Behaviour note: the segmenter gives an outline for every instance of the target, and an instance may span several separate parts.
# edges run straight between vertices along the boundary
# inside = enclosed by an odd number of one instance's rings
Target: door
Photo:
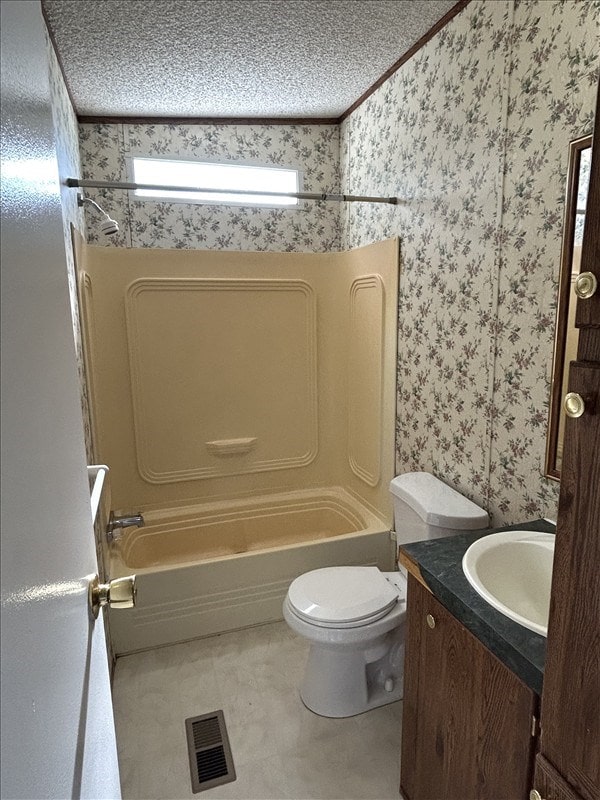
[[[600,288],[577,294],[576,322],[579,332],[577,362],[571,363],[568,392],[576,393],[574,411],[566,421],[561,486],[557,526],[547,650],[542,699],[540,752],[533,787],[548,800],[563,800],[569,791],[585,800],[597,800],[600,796],[600,579],[600,380]],[[599,84],[592,152],[591,172],[581,258],[581,273],[591,273],[600,287],[600,89]]]
[[[1,790],[3,798],[119,798],[120,794],[107,658],[102,617],[94,624],[88,612],[86,576],[97,571],[87,478],[76,359],[72,332],[45,38],[39,1],[6,0],[1,3],[2,57],[2,510],[1,546],[2,550],[2,763]]]

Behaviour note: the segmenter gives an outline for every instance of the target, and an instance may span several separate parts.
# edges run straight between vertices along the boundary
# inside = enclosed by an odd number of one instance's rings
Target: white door
[[[110,689],[102,616],[94,625],[88,613],[86,576],[97,571],[88,488],[75,350],[72,332],[44,29],[39,0],[4,0],[1,4],[2,108],[2,310],[2,522],[1,533],[2,601],[2,674],[1,789],[3,798],[120,798],[120,793]]]

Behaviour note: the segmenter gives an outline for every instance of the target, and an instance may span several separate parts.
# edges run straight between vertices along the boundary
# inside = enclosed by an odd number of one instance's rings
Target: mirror
[[[575,326],[576,296],[574,286],[580,271],[581,251],[591,164],[591,135],[572,141],[570,147],[560,272],[550,410],[546,463],[546,476],[560,480],[565,418],[562,402],[567,391],[570,362],[576,358],[579,333]]]

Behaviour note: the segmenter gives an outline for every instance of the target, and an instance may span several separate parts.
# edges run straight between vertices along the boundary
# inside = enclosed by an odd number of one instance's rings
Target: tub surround
[[[129,614],[110,614],[115,652],[119,654],[281,619],[283,598],[291,581],[304,571],[338,564],[392,567],[390,481],[393,476],[394,399],[399,241],[391,240],[346,253],[243,253],[88,246],[79,241],[77,260],[87,373],[91,385],[93,438],[100,460],[111,468],[112,509],[117,516],[143,513],[145,527],[127,531],[108,554],[111,577],[138,572],[138,605]]]
[[[475,540],[495,532],[519,529],[555,533],[555,526],[545,520],[540,520],[482,531],[469,532],[452,537],[408,544],[400,548],[400,561],[442,604],[446,609],[524,683],[537,694],[541,695],[546,647],[546,638],[526,629],[498,612],[472,589],[462,571],[462,558],[467,549]]]
[[[146,512],[219,499],[327,486],[347,486],[391,523],[388,485],[393,475],[394,402],[398,268],[398,240],[390,240],[343,254],[238,253],[180,250],[80,247],[77,257],[87,372],[91,386],[93,437],[99,461],[111,467],[113,510]]]

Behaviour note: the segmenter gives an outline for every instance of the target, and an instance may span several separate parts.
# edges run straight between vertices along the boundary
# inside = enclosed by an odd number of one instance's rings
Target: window
[[[137,197],[160,198],[178,201],[242,205],[261,205],[283,207],[298,206],[298,198],[276,197],[260,194],[268,191],[295,193],[299,191],[299,175],[297,170],[280,168],[247,166],[237,164],[204,162],[134,157],[131,160],[133,182],[140,184],[192,187],[224,190],[221,192],[209,193],[178,191],[168,191],[164,189],[139,189],[134,191]],[[248,196],[229,194],[226,190],[239,190],[257,192]]]

